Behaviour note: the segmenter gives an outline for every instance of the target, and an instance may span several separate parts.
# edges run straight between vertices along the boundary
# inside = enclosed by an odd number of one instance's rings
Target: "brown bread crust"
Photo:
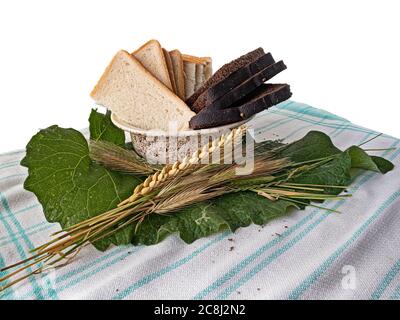
[[[286,65],[281,61],[278,62],[267,67],[256,74],[229,92],[219,99],[215,101],[211,104],[206,106],[205,108],[210,109],[223,109],[228,108],[238,101],[239,101],[255,90],[266,81],[270,80],[276,75],[286,69]]]
[[[214,110],[206,108],[192,118],[189,123],[190,129],[202,129],[225,125],[248,119],[253,116],[253,115],[290,98],[292,94],[290,90],[290,86],[287,84],[263,84],[254,92],[241,101],[242,105],[236,105],[230,108],[219,110]]]
[[[231,74],[243,67],[255,61],[264,54],[264,50],[262,48],[258,48],[224,65],[218,70],[190,97],[185,101],[189,106],[193,105],[200,95],[204,92],[209,88],[228,77]]]
[[[192,106],[191,109],[196,112],[197,112],[218,100],[220,98],[232,91],[235,88],[239,86],[267,67],[273,65],[275,62],[271,54],[267,53],[259,58],[254,62],[247,65],[241,68],[213,86],[208,89],[202,94],[199,97]]]

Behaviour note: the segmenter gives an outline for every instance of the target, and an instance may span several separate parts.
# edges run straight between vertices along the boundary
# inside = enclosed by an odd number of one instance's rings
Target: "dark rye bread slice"
[[[226,125],[248,119],[253,116],[253,115],[290,98],[291,96],[290,86],[287,84],[262,84],[257,90],[253,92],[244,100],[242,100],[242,104],[240,105],[225,109],[219,110],[214,110],[206,108],[192,118],[189,123],[190,129],[202,129]]]
[[[236,59],[224,65],[219,69],[193,94],[185,102],[191,107],[195,102],[205,91],[226,78],[231,74],[243,67],[255,61],[259,58],[264,55],[264,51],[261,47],[244,55],[243,55]]]
[[[276,75],[286,69],[286,66],[282,60],[265,68],[238,86],[231,90],[222,97],[206,107],[206,109],[211,109],[218,110],[228,108],[242,99],[247,99],[247,96],[255,90],[265,82],[271,79]]]
[[[192,106],[192,111],[198,112],[205,107],[211,104],[230,92],[230,91],[249,79],[267,67],[274,64],[275,62],[271,54],[267,53],[259,58],[254,62],[247,65],[241,68],[224,79],[208,89],[202,94],[199,97]]]

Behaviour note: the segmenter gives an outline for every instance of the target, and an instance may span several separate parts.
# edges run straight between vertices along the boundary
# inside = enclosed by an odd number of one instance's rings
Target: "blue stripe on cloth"
[[[301,126],[301,127],[295,130],[285,137],[285,139],[287,139],[291,137],[297,133],[307,128],[309,128],[315,125],[312,125],[308,124],[308,125]],[[322,125],[327,118],[326,117],[327,116],[322,117],[321,119],[316,125]]]
[[[187,263],[201,253],[210,246],[218,242],[229,235],[229,232],[226,232],[219,236],[216,236],[213,240],[208,242],[190,254],[160,270],[150,274],[142,278],[119,293],[113,297],[113,300],[123,299],[134,292],[136,290],[146,285],[152,281],[173,270]]]
[[[15,174],[8,176],[0,178],[0,181],[6,180],[11,178],[20,177],[24,177],[22,176],[26,177],[28,175],[24,173],[25,174]]]
[[[14,162],[2,163],[4,164],[0,165],[0,169],[3,169],[17,166],[19,165],[19,161],[12,161]]]
[[[327,217],[331,215],[331,213],[325,213],[312,223],[305,228],[305,229],[283,246],[278,249],[264,259],[238,280],[220,293],[215,299],[220,300],[225,299],[236,290],[256,275],[262,270],[291,248],[301,240],[305,238],[307,235]],[[334,210],[336,209],[341,205],[337,204],[331,208]],[[314,210],[312,214],[315,216],[316,213],[319,213],[319,210]],[[259,255],[257,255],[249,262],[253,262]]]
[[[85,273],[80,276],[75,278],[71,281],[64,285],[57,288],[57,291],[60,292],[64,291],[64,290],[80,283],[85,280],[89,279],[97,274],[102,271],[112,266],[121,261],[130,255],[142,249],[142,247],[138,247],[129,250],[125,249],[123,252],[123,254],[111,260],[109,260],[105,263],[98,267],[93,270],[86,270],[89,271]]]
[[[256,128],[256,130],[270,130],[272,129],[291,122],[294,120],[299,120],[303,119],[306,115],[306,114],[302,112],[304,111],[308,108],[312,108],[308,106],[306,106],[304,110],[300,110],[297,114],[292,116],[292,118],[288,119],[287,117],[283,117],[282,119],[275,121],[266,126]],[[268,116],[268,110],[266,110],[264,114],[263,114],[258,118],[255,119],[258,121],[263,118]]]
[[[390,299],[397,300],[399,300],[400,298],[400,285],[398,286],[397,287],[394,292],[391,296]]]
[[[376,299],[374,300],[380,299],[383,293],[400,271],[400,258],[391,268],[385,276],[371,296],[371,299]]]
[[[14,217],[15,216],[21,213],[27,212],[32,209],[40,206],[40,204],[34,204],[36,205],[32,205],[28,207],[23,208],[17,211],[13,212]],[[8,218],[11,216],[9,215],[4,215],[4,218]]]
[[[55,281],[57,285],[72,278],[71,282],[66,284],[61,287],[56,287],[57,294],[63,290],[79,283],[97,274],[111,265],[108,259],[118,256],[117,257],[114,261],[118,262],[128,254],[135,252],[136,253],[143,248],[142,247],[132,248],[134,249],[124,246],[122,247],[116,247],[112,249],[107,253],[102,254],[99,258],[93,260],[86,264],[79,265],[68,272],[56,278]],[[85,272],[85,271],[89,271],[87,274],[83,276],[79,277],[79,281],[73,278],[75,277]],[[28,292],[27,294],[21,297],[21,299],[29,298],[32,294],[32,292]],[[89,269],[104,262],[106,262],[90,272]],[[121,253],[123,254],[119,256],[117,255]]]
[[[377,134],[378,134],[378,132],[359,127],[352,124],[348,124],[348,123],[344,124],[328,123],[323,126],[325,127],[336,128],[340,128],[347,127],[346,129],[349,131],[366,133]],[[269,112],[280,115],[295,119],[294,115],[289,113],[278,110],[268,110],[268,112]],[[317,124],[318,122],[319,121],[315,120],[304,118],[303,117],[302,121],[307,122],[313,124]],[[384,135],[384,136],[393,140],[397,139],[388,135]]]
[[[5,153],[0,154],[0,156],[9,156],[21,154],[25,152],[25,150],[15,150],[17,151],[13,151]]]
[[[44,297],[39,286],[38,285],[35,279],[35,277],[29,277],[29,281],[31,284],[34,290],[34,294],[37,299],[43,299]],[[13,239],[13,242],[22,261],[23,260],[27,258],[27,257],[24,249],[18,240]],[[8,220],[4,219],[2,214],[0,212],[0,219],[3,224],[9,235],[13,234],[13,231],[10,225],[7,221]],[[8,206],[8,204],[2,194],[0,192],[0,196],[1,202],[3,206],[7,213],[12,217],[12,213]],[[32,268],[28,268],[27,270],[28,272],[32,272]],[[15,216],[14,219],[15,221]],[[31,249],[33,248],[28,248]]]
[[[23,208],[14,212],[14,214],[17,214],[22,213],[28,211],[32,209],[40,206],[40,204],[36,204],[32,205],[28,207]]]
[[[311,274],[297,287],[289,294],[289,299],[299,299],[304,292],[318,280],[318,279],[333,263],[357,238],[367,230],[368,226],[372,223],[396,200],[400,197],[400,190],[397,190],[389,196],[366,222],[362,224],[360,228],[341,246]]]
[[[0,298],[1,300],[6,299],[13,300],[14,298],[14,292],[12,288],[11,287],[6,290],[7,291],[1,292],[0,293]],[[1,254],[0,255],[0,271],[4,266],[5,268],[5,263],[3,258]],[[5,276],[9,273],[6,271],[2,272],[0,272],[0,278]],[[9,282],[9,280],[8,280],[2,285],[7,285]]]
[[[12,238],[15,238],[21,233],[17,231],[18,232],[13,232],[13,233],[9,235],[3,236],[0,237],[0,241],[4,240],[8,240]],[[36,224],[24,229],[24,231],[27,231],[32,230],[48,223],[44,221],[40,222],[41,223]]]
[[[141,247],[136,247],[125,246],[121,247],[117,247],[113,248],[110,252],[103,253],[100,257],[84,265],[80,265],[68,272],[56,278],[56,282],[57,284],[67,280],[75,276],[88,270],[88,268],[95,266],[105,261],[110,258],[112,258],[121,253],[124,255],[128,254],[128,255],[132,252],[137,252],[143,248]],[[94,270],[93,273],[95,274],[100,271],[102,267],[101,267]],[[117,258],[121,260],[121,255]],[[68,284],[67,286],[69,287],[72,285]]]
[[[332,120],[336,120],[342,122],[349,122],[347,119],[343,118],[331,113],[321,109],[313,107],[312,107],[303,113],[306,113],[306,115],[320,118],[324,117],[327,119]],[[293,104],[291,104],[283,102],[283,103],[279,104],[275,106],[275,109],[281,109],[288,110],[294,112],[299,112],[298,109],[299,107],[304,105],[305,106],[306,104],[296,102]]]
[[[231,279],[249,264],[252,262],[264,252],[276,244],[281,242],[282,240],[301,227],[316,216],[321,210],[315,208],[311,213],[301,220],[294,226],[286,230],[280,237],[273,240],[259,248],[252,254],[238,264],[224,275],[218,279],[212,284],[196,295],[193,299],[202,299],[211,292],[217,289]],[[279,249],[273,253],[256,267],[227,289],[222,294],[218,296],[218,299],[223,299],[250,279],[260,271],[267,265],[273,261],[279,256],[290,248],[304,237],[308,232],[297,238],[295,242],[289,242],[289,244],[285,246],[283,250]],[[351,187],[356,190],[364,183],[371,178],[374,174],[367,174],[355,185]],[[333,202],[337,204],[332,208],[336,209],[346,201],[344,200]],[[316,227],[322,220],[330,215],[330,213],[326,213],[314,227]],[[400,141],[396,141],[393,145],[397,145]],[[313,229],[312,227],[309,231]]]
[[[50,224],[47,222],[43,222],[38,224],[31,227],[25,229],[26,234],[27,236],[31,236],[37,234],[41,232],[49,229],[56,226],[55,224]],[[21,239],[23,238],[19,231],[18,233],[13,233],[12,237],[8,236],[2,237],[3,239],[0,238],[0,241],[4,239],[5,237],[5,241],[0,242],[0,247],[6,246],[7,245],[11,243],[15,240]]]
[[[333,131],[329,133],[330,138],[332,139],[339,135],[339,134],[347,129],[349,125],[349,123],[347,123],[341,128],[337,128],[333,130]],[[367,133],[366,136],[368,137],[373,134],[370,133]]]
[[[12,211],[9,205],[7,198],[0,192],[0,197],[2,205],[6,211],[11,216],[10,218],[13,223],[21,235],[23,240],[28,248],[30,250],[34,249],[34,245],[26,234],[23,227],[21,225],[17,218],[14,216]],[[50,284],[49,280],[44,276],[46,278],[47,288],[48,293],[50,298],[55,299],[53,298],[57,298],[57,294],[56,293]],[[37,286],[37,282],[33,282],[33,287]],[[38,298],[43,299],[41,292]],[[26,258],[25,252],[24,254],[25,258],[22,257],[22,260]],[[38,292],[40,292],[40,290],[39,286],[38,288]]]

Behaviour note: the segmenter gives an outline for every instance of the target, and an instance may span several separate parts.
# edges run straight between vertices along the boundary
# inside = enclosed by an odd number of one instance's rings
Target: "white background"
[[[0,153],[23,148],[36,130],[55,124],[65,127],[85,128],[92,103],[89,93],[115,52],[120,49],[133,50],[151,38],[158,39],[167,50],[177,48],[186,53],[201,56],[212,55],[215,68],[259,46],[272,53],[275,59],[283,59],[289,68],[273,80],[291,84],[294,100],[325,109],[366,127],[400,137],[400,117],[398,96],[400,68],[400,2],[387,0],[375,1],[282,1],[220,1],[148,1],[87,1],[24,1],[0,1]]]

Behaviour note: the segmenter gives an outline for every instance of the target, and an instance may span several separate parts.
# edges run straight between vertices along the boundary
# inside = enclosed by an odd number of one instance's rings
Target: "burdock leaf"
[[[394,164],[391,162],[381,157],[375,156],[371,156],[371,158],[377,166],[379,170],[382,174],[384,174],[394,169]]]
[[[34,193],[43,207],[44,214],[49,222],[59,222],[62,228],[65,228],[114,208],[119,202],[129,196],[136,185],[140,182],[139,178],[110,171],[90,160],[87,141],[81,133],[73,129],[65,129],[54,125],[41,131],[32,137],[26,148],[26,155],[20,164],[28,168],[29,175],[24,184],[25,189]],[[105,250],[111,243],[118,244],[125,244],[130,243],[133,233],[133,229],[129,227],[120,230],[114,235],[94,243],[98,249]]]
[[[218,216],[225,220],[231,231],[234,231],[241,227],[245,227],[253,223],[259,225],[265,224],[271,220],[286,214],[288,207],[298,207],[294,204],[284,200],[272,201],[261,196],[253,192],[241,192],[236,194],[228,194],[217,199],[213,203],[217,212]]]
[[[380,171],[377,165],[369,155],[364,151],[360,148],[356,146],[353,146],[346,150],[349,154],[351,158],[351,162],[352,168],[356,168],[365,170],[369,170],[378,172]]]
[[[351,156],[346,152],[342,152],[329,162],[321,165],[313,169],[305,171],[300,175],[294,178],[289,180],[289,182],[292,182],[304,184],[325,185],[340,186],[346,186],[351,183],[351,179],[350,170],[352,167],[352,163]],[[325,193],[330,194],[338,194],[344,189],[338,188],[325,188]]]
[[[299,140],[284,146],[280,154],[283,156],[288,157],[295,162],[301,162],[327,157],[342,152],[337,148],[336,148],[329,137],[325,134],[321,132],[315,131],[310,131],[303,138]]]
[[[212,201],[197,204],[170,215],[150,215],[140,226],[137,233],[134,237],[134,243],[139,244],[152,245],[161,241],[171,234],[177,233],[184,242],[191,243],[200,238],[209,236],[223,230],[229,230],[233,232],[239,228],[248,226],[253,223],[262,225],[277,217],[284,215],[289,207],[296,207],[296,205],[288,201],[280,200],[274,202],[260,196],[253,192],[239,192],[241,193],[230,194],[222,196]]]
[[[97,141],[100,140],[112,143],[119,146],[123,147],[125,144],[125,135],[124,131],[120,129],[113,124],[111,120],[111,112],[108,110],[106,114],[99,113],[93,108],[89,117],[90,128],[89,126],[90,134],[90,139]]]

